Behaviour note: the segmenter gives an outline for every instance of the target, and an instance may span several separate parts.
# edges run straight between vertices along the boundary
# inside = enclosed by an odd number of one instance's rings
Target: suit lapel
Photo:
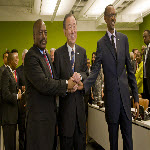
[[[17,85],[16,80],[13,75],[13,74],[10,69],[11,68],[7,67],[8,71],[9,71],[10,77],[13,81],[16,86],[17,89]]]
[[[79,64],[80,60],[79,62],[80,53],[79,46],[77,45],[75,45],[75,67],[74,71],[79,72],[77,71]]]
[[[36,50],[36,54],[38,54],[39,58],[41,61],[43,65],[43,66],[46,70],[47,73],[48,71],[51,77],[51,74],[49,68],[46,63],[46,61],[44,57],[38,48],[34,45],[34,47],[33,45],[35,52]],[[51,66],[52,67],[51,59],[50,58],[48,54],[47,55],[47,51],[46,53],[48,58]],[[53,72],[53,67],[52,70]]]
[[[63,58],[64,58],[64,63],[66,63],[64,64],[64,67],[66,67],[68,71],[69,74],[69,76],[72,76],[73,75],[72,66],[71,66],[70,57],[69,57],[68,47],[67,47],[67,43],[65,44],[64,49],[62,54],[63,54]],[[75,58],[75,59],[77,59]],[[76,60],[75,61],[76,61]]]
[[[119,58],[120,54],[121,46],[120,42],[121,38],[119,34],[116,32],[116,42],[117,54],[117,58]]]
[[[116,61],[116,55],[112,46],[109,38],[107,34],[107,33],[106,31],[105,38],[105,43],[107,47],[110,51]]]

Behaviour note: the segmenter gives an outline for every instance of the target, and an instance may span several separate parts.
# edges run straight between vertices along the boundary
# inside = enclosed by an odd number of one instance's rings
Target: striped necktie
[[[50,71],[51,75],[52,79],[53,77],[51,66],[46,55],[46,53],[44,49],[43,53],[46,63]]]
[[[74,54],[74,50],[72,48],[71,55],[71,62],[72,70],[74,73],[74,56],[75,58]]]

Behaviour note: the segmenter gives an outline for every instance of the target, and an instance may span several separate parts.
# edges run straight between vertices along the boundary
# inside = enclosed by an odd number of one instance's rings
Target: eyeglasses
[[[108,16],[110,18],[115,17],[116,19],[117,15],[116,13],[114,14],[109,14],[105,15]]]

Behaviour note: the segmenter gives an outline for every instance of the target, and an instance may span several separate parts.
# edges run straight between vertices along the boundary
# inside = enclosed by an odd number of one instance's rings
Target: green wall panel
[[[1,30],[0,35],[0,67],[3,63],[2,54],[5,52],[6,48],[10,50],[14,48],[18,49],[19,51],[19,55],[20,59],[19,64],[20,66],[22,62],[21,59],[21,54],[23,50],[23,49],[27,48],[28,50],[33,44],[33,26],[34,22],[29,22],[31,21],[25,22],[21,21],[15,22],[11,22],[7,21],[9,22],[0,22],[0,26]],[[91,55],[93,51],[96,51],[97,43],[97,42],[101,37],[105,35],[106,31],[81,31],[79,32],[78,33],[78,37],[76,43],[81,46],[85,48],[87,52],[87,57],[91,59]],[[57,48],[61,46],[66,42],[66,38],[64,35],[62,22],[52,22],[54,23],[49,22],[45,22],[47,27],[48,35],[48,41],[47,46],[48,52],[52,47]],[[120,31],[128,36],[130,52],[133,48],[137,48],[140,49],[141,45],[140,41],[141,37],[140,36],[139,31]]]

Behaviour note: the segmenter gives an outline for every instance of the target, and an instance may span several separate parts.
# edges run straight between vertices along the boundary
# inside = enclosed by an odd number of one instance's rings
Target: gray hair
[[[55,48],[51,48],[50,51],[50,52],[54,51],[54,53],[56,49]]]
[[[27,48],[26,50],[25,48],[22,53],[22,57],[28,52]]]

